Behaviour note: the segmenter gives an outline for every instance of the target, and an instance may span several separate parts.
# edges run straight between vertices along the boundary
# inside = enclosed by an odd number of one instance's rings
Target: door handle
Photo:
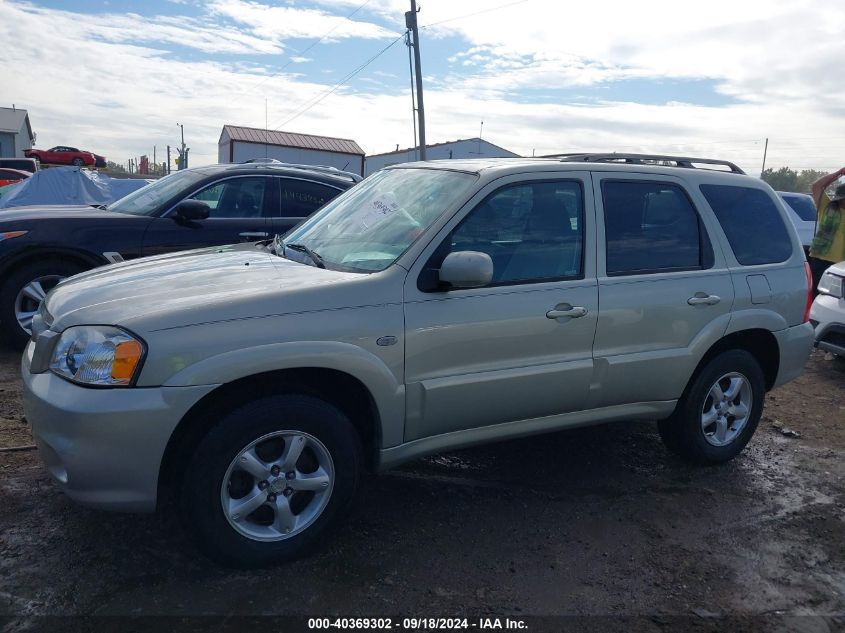
[[[269,232],[240,232],[239,236],[247,240],[255,240],[269,237]]]
[[[715,295],[709,295],[702,292],[698,292],[692,297],[687,300],[688,304],[693,306],[698,305],[714,305],[718,304],[721,300],[719,296]]]
[[[564,317],[573,318],[579,318],[588,314],[588,310],[586,308],[577,306],[573,307],[565,308],[562,306],[556,306],[555,309],[550,310],[546,313],[546,317],[550,319],[555,319]]]

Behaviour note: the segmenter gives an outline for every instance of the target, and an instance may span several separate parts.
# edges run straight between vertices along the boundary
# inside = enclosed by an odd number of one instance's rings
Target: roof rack
[[[696,168],[696,164],[703,165],[719,165],[728,167],[732,173],[745,174],[745,172],[732,162],[724,160],[675,156],[667,155],[645,154],[617,153],[580,153],[558,154],[544,156],[544,158],[556,158],[566,162],[602,162],[606,163],[619,162],[630,164],[674,163],[674,166],[685,168]]]
[[[250,159],[240,164],[251,164],[260,165],[268,167],[293,168],[315,171],[349,179],[356,183],[362,180],[362,176],[353,172],[344,171],[332,166],[300,164],[287,163],[272,158],[270,159]]]

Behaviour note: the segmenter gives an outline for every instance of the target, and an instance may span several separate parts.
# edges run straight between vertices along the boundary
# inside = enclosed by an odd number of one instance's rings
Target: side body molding
[[[379,414],[381,430],[382,448],[398,445],[403,441],[405,397],[404,386],[378,357],[360,347],[348,343],[324,341],[297,341],[263,345],[230,351],[204,359],[183,369],[166,381],[164,387],[223,384],[260,373],[305,367],[337,370],[355,377],[369,390]]]

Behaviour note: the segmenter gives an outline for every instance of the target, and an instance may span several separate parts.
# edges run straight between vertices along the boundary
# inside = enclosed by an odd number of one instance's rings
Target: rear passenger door
[[[314,181],[294,178],[273,177],[275,201],[273,205],[274,211],[271,221],[271,229],[273,234],[283,234],[287,232],[329,201],[341,193],[341,189]]]
[[[722,253],[709,236],[715,234],[714,218],[700,214],[683,182],[675,177],[596,171],[593,178],[599,231],[598,277],[600,311],[593,352],[596,370],[589,401],[591,408],[630,403],[673,400],[680,396],[703,351],[722,336],[727,326],[734,297],[731,276]]]

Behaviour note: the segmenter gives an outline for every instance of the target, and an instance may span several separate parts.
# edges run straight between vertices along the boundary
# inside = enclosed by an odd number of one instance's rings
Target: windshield
[[[399,168],[380,171],[366,179],[329,203],[310,219],[285,236],[284,244],[305,245],[318,254],[327,267],[358,272],[374,272],[383,270],[395,261],[433,221],[458,200],[476,180],[476,175],[436,169]]]
[[[199,172],[186,170],[173,173],[139,189],[112,203],[107,206],[107,210],[122,213],[138,215],[152,215],[166,202],[183,193],[188,193],[187,189],[204,178],[207,174]]]
[[[811,197],[806,195],[783,195],[781,196],[803,221],[816,221],[817,213],[816,208]]]

